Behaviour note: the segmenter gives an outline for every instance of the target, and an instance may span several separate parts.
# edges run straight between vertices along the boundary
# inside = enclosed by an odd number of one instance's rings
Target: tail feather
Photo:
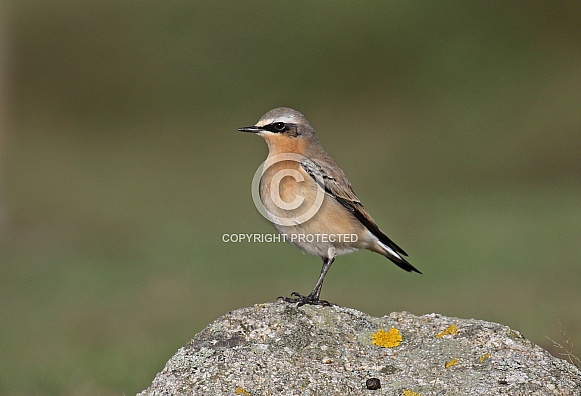
[[[401,255],[396,251],[389,246],[385,244],[381,241],[378,241],[384,252],[381,253],[399,267],[408,272],[415,272],[421,274],[423,274],[411,264]]]

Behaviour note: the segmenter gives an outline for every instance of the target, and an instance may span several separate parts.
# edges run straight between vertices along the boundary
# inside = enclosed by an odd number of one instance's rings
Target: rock
[[[406,396],[455,395],[581,395],[581,372],[574,365],[553,356],[506,326],[480,320],[452,318],[437,314],[416,316],[402,311],[379,318],[349,308],[337,307],[303,306],[299,308],[292,304],[277,302],[237,310],[224,315],[195,336],[193,340],[177,352],[155,378],[151,386],[138,395],[300,395],[304,396],[357,395],[402,395]]]

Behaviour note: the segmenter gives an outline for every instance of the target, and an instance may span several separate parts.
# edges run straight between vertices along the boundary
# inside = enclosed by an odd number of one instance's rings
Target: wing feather
[[[306,158],[301,161],[301,166],[326,192],[333,197],[355,216],[365,227],[383,243],[396,252],[407,256],[407,253],[382,232],[355,194],[351,185],[342,172],[337,172],[338,166],[333,166],[336,172],[331,172],[329,165],[322,162],[315,162]],[[339,180],[332,176],[332,173],[336,174]]]

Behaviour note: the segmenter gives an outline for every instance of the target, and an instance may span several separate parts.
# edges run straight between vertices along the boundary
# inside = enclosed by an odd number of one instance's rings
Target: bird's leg
[[[308,296],[304,296],[296,292],[291,293],[292,298],[281,297],[284,301],[293,303],[297,302],[299,307],[306,304],[313,305],[318,305],[329,306],[334,305],[325,300],[321,300],[319,299],[324,279],[333,262],[334,262],[335,257],[324,257],[323,260],[323,264],[320,275],[314,288],[312,292]]]
[[[333,262],[334,262],[334,257],[329,258],[323,258],[323,264],[319,278],[312,292],[307,297],[308,300],[319,301],[319,299],[324,279]]]

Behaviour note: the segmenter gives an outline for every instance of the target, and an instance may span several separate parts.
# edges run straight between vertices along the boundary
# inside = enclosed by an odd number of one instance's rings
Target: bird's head
[[[280,107],[271,110],[261,117],[259,121],[253,126],[243,127],[238,129],[238,131],[258,134],[266,140],[271,154],[283,152],[298,152],[303,151],[310,146],[319,144],[313,129],[303,114],[293,109],[285,107]]]

